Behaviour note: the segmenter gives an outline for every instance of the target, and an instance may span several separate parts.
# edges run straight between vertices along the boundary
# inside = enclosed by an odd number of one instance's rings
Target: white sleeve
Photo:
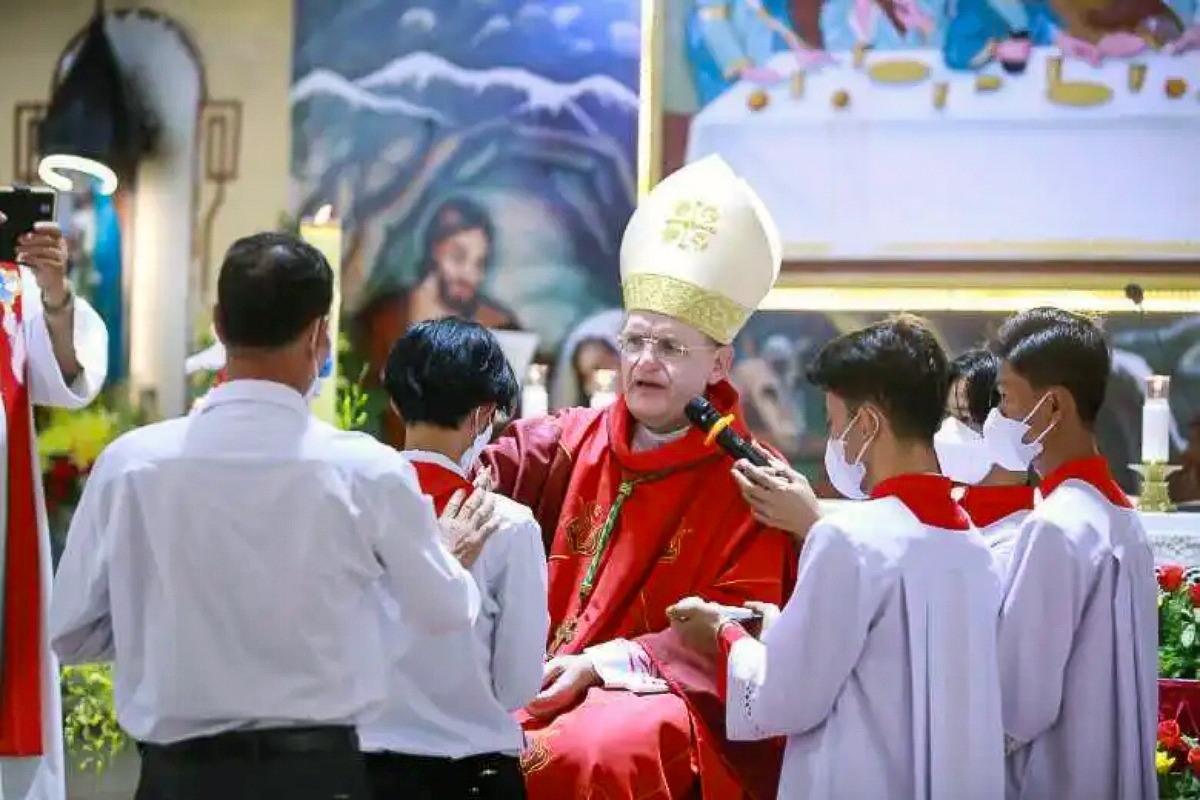
[[[440,633],[468,627],[474,623],[480,607],[480,596],[475,580],[442,545],[439,525],[431,499],[420,493],[413,468],[392,450],[397,466],[376,488],[382,493],[374,523],[375,548],[393,594],[414,624],[430,633]]]
[[[71,385],[67,385],[54,354],[41,300],[40,290],[31,271],[22,267],[23,336],[26,349],[30,396],[32,404],[77,409],[86,406],[98,395],[106,379],[108,364],[108,332],[99,314],[81,297],[74,297],[73,326],[73,340],[76,358],[82,369]]]
[[[877,589],[863,574],[861,561],[855,545],[836,529],[820,522],[810,532],[803,551],[795,590],[778,618],[764,634],[762,642],[746,637],[731,646],[727,667],[726,725],[731,740],[752,740],[804,733],[825,721],[860,656],[866,638]]]
[[[54,578],[49,619],[49,635],[53,649],[64,665],[110,660],[115,656],[108,585],[110,547],[107,540],[103,493],[111,491],[103,453],[94,466],[72,518],[65,548]]]
[[[527,705],[541,688],[549,622],[547,595],[547,565],[541,530],[536,521],[530,516],[514,526],[511,530],[496,533],[506,539],[505,560],[495,588],[498,600],[499,612],[493,635],[492,668],[492,683],[495,696],[506,710],[515,711]]]
[[[1089,585],[1086,573],[1087,567],[1064,530],[1044,520],[1028,520],[1023,527],[1014,552],[999,626],[998,649],[1005,734],[1018,745],[1026,744],[1050,727],[1059,717],[1066,667],[1072,648],[1084,600],[1082,587]]]

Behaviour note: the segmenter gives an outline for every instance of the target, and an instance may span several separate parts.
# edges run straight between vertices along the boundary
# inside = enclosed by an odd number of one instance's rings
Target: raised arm
[[[500,534],[506,538],[505,563],[497,588],[500,610],[493,637],[492,666],[492,682],[495,696],[508,711],[515,711],[525,706],[537,693],[541,686],[549,622],[547,598],[547,565],[539,528],[531,516]]]
[[[22,269],[22,291],[23,335],[27,356],[30,396],[34,404],[70,408],[83,408],[95,398],[103,386],[107,374],[108,334],[103,321],[97,313],[83,298],[69,296],[65,303],[52,309],[43,305],[41,290],[33,273],[27,269]]]

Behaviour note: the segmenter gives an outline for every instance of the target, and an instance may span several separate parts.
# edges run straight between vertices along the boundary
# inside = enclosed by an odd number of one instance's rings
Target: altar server
[[[437,634],[414,631],[385,587],[375,599],[372,610],[383,626],[383,636],[390,663],[389,700],[382,712],[359,725],[375,800],[519,800],[526,796],[519,761],[524,739],[520,725],[511,714],[526,705],[540,690],[548,627],[546,562],[541,530],[529,509],[506,498],[496,498],[500,527],[485,544],[471,568],[484,602],[473,629]],[[491,438],[496,414],[511,414],[518,394],[517,380],[496,338],[478,323],[447,318],[414,324],[393,348],[384,369],[384,384],[406,431],[406,457],[413,463],[422,487],[439,509],[464,500],[473,490],[466,476]]]
[[[254,797],[362,800],[369,794],[353,721],[385,700],[385,662],[376,626],[364,625],[360,613],[377,578],[385,577],[411,625],[435,631],[469,627],[481,603],[475,582],[442,546],[431,502],[420,493],[414,470],[399,454],[366,435],[337,430],[312,416],[303,396],[328,353],[327,319],[333,295],[333,272],[320,252],[292,235],[266,232],[234,243],[221,268],[214,319],[228,354],[227,379],[195,414],[133,430],[110,445],[95,464],[71,526],[55,585],[50,627],[56,652],[67,663],[113,659],[118,722],[139,744],[142,756],[138,800],[205,800]]]
[[[722,608],[692,597],[671,609],[674,628],[697,648],[719,650],[719,668],[727,681],[725,709],[730,737],[742,740],[787,735],[780,800],[997,800],[1004,795],[1003,748],[995,634],[1002,582],[988,549],[951,493],[951,481],[938,473],[931,441],[943,414],[948,362],[933,334],[917,320],[905,318],[879,323],[830,341],[809,369],[809,380],[825,390],[831,430],[825,462],[832,483],[843,495],[864,501],[822,517],[811,529],[801,555],[797,588],[782,612],[762,605],[764,633],[756,640],[737,624],[723,622]]]
[[[942,473],[964,488],[958,500],[981,533],[1002,567],[1006,570],[1021,523],[1033,508],[1036,491],[1030,483],[1028,470],[1009,470],[994,463],[982,434],[982,427],[989,413],[999,402],[998,382],[999,358],[988,350],[978,349],[965,352],[950,363],[951,382],[947,400],[947,415],[933,440]]]
[[[990,413],[983,431],[993,458],[1006,469],[1021,470],[1032,464],[1040,476],[1043,500],[1023,524],[1015,545],[1000,625],[999,641],[1005,729],[1008,737],[1008,796],[1025,800],[1143,800],[1157,796],[1155,769],[1157,640],[1156,595],[1153,557],[1143,526],[1097,450],[1094,427],[1111,369],[1111,353],[1099,328],[1087,318],[1052,309],[1035,309],[1007,320],[998,336],[1000,405]]]

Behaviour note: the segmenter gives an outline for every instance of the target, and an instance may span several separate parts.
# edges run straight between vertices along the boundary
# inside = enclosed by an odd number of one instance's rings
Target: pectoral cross
[[[551,655],[556,654],[558,650],[573,640],[576,633],[578,621],[575,616],[569,616],[557,627],[554,637],[551,642],[549,649]]]

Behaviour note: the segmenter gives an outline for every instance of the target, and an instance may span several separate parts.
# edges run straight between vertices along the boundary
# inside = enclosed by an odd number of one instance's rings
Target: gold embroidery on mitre
[[[720,219],[720,210],[715,206],[697,201],[681,200],[675,204],[671,215],[666,221],[662,236],[664,244],[672,244],[682,251],[699,252],[706,250],[712,237],[717,234],[717,224]]]
[[[575,555],[593,556],[597,546],[599,533],[605,520],[606,512],[596,503],[582,503],[579,515],[569,520],[564,527],[569,552]]]
[[[672,317],[688,324],[723,344],[731,343],[753,311],[718,293],[670,276],[648,273],[636,273],[625,278],[622,285],[625,308],[630,311],[647,311]]]

